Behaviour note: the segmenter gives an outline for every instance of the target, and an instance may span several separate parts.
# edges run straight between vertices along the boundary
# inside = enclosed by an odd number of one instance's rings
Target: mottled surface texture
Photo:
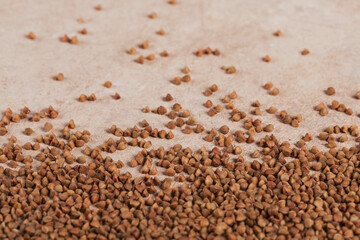
[[[274,123],[275,133],[280,140],[293,143],[306,133],[317,134],[327,125],[359,124],[360,103],[352,97],[360,87],[359,55],[360,49],[360,14],[360,3],[356,1],[311,1],[229,1],[207,0],[200,1],[179,0],[177,5],[167,4],[165,0],[153,1],[101,1],[102,11],[93,10],[98,1],[12,1],[1,0],[0,19],[0,43],[1,47],[0,70],[0,107],[3,111],[9,106],[15,113],[25,106],[36,112],[51,105],[59,112],[59,117],[53,121],[55,134],[72,118],[79,129],[88,129],[92,134],[91,146],[100,145],[112,135],[106,131],[113,123],[121,128],[132,127],[144,118],[154,127],[166,129],[167,117],[141,111],[147,104],[152,111],[161,104],[168,108],[175,102],[182,104],[206,129],[217,128],[226,123],[232,129],[242,129],[242,124],[229,121],[230,113],[225,109],[214,117],[209,117],[203,104],[207,99],[211,99],[215,105],[221,103],[223,97],[235,90],[240,97],[234,101],[235,107],[248,113],[252,110],[251,103],[256,100],[260,100],[262,113],[259,118],[265,123]],[[7,127],[9,133],[0,139],[5,144],[11,135],[15,135],[20,145],[40,134],[45,120],[36,123],[25,121]],[[212,145],[202,140],[206,133],[185,135],[178,128],[173,130],[175,137],[172,141],[152,139],[153,146],[170,146],[176,142],[195,149]],[[312,108],[322,101],[329,105],[334,98],[354,110],[352,117],[332,110],[323,118]],[[272,105],[293,115],[302,114],[303,120],[298,129],[281,123],[276,115],[270,115],[264,111]],[[182,75],[181,70],[186,64],[191,70],[192,81],[176,86],[170,82],[173,77]],[[208,46],[221,50],[221,56],[195,57],[194,51]],[[59,39],[63,34],[78,35],[79,45],[64,44]],[[268,80],[281,90],[278,96],[271,96],[262,86]],[[139,149],[132,149],[111,155],[126,162]],[[146,56],[153,52],[157,60],[140,65],[134,61],[140,54]],[[89,95],[94,92],[98,101],[81,103],[77,99],[81,93]],[[219,91],[208,98],[203,95],[204,90],[214,83],[219,86]],[[230,76],[220,68],[225,65],[234,65],[238,71]],[[329,97],[323,93],[328,86],[336,87],[336,95]],[[25,136],[22,132],[27,126],[36,130],[33,136]],[[136,46],[145,40],[149,41],[149,48],[144,51]],[[55,81],[54,76],[62,71],[65,77],[64,81]],[[138,55],[129,55],[125,52],[131,47],[136,47]],[[171,102],[164,102],[163,98],[169,92],[175,99]],[[269,64],[260,60],[267,54],[273,59]],[[25,36],[31,31],[35,33],[36,40],[30,40]],[[102,85],[107,80],[114,84],[109,90]],[[167,49],[170,55],[166,59],[158,54]],[[121,96],[121,100],[116,101],[111,97],[117,91]],[[283,37],[272,36],[276,30],[282,30]],[[152,12],[156,12],[159,18],[151,19],[147,16]],[[160,36],[155,33],[163,27],[166,35]],[[78,32],[85,27],[88,31],[88,35],[82,35]],[[306,56],[300,54],[305,47],[311,53]],[[256,146],[245,145],[241,148],[253,150]],[[85,23],[78,23],[77,18],[83,18]],[[265,135],[256,135],[256,140]]]

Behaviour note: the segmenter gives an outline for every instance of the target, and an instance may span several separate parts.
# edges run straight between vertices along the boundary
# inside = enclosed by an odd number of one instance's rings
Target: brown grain
[[[165,49],[163,52],[162,51],[160,55],[163,57],[168,57],[169,55],[169,54]]]
[[[132,47],[133,48],[130,48],[127,52],[129,53],[127,54],[134,55],[137,53],[136,49]]]
[[[165,97],[165,99],[164,97],[165,101],[172,101],[173,99],[172,95],[168,93]]]
[[[97,99],[94,93],[93,93],[86,99],[89,101],[95,101]]]
[[[236,99],[238,96],[236,92],[237,91],[233,91],[233,92],[229,94],[230,99]]]
[[[190,82],[191,80],[191,76],[187,74],[183,76],[181,80],[184,82]]]
[[[150,111],[150,109],[147,105],[143,110],[144,113],[149,113]]]
[[[142,42],[139,46],[141,47],[139,48],[146,49],[150,46],[149,45],[148,41],[146,41]]]
[[[57,81],[61,81],[65,78],[64,77],[63,73],[58,73],[55,78]]]
[[[175,103],[172,107],[173,110],[177,112],[179,112],[182,108],[182,107],[179,103]]]
[[[232,74],[236,73],[236,68],[233,66],[223,66],[222,69],[225,70],[226,73],[228,74]]]
[[[70,43],[75,45],[79,43],[79,41],[77,37],[78,36],[74,36],[70,39]]]
[[[216,84],[212,84],[209,89],[213,92],[219,91],[218,90],[218,86]]]
[[[154,54],[150,54],[145,58],[150,61],[156,60],[155,59],[155,55]]]
[[[27,36],[29,39],[34,40],[36,39],[36,35],[32,32],[29,32]]]
[[[212,108],[208,111],[208,115],[211,117],[215,116],[218,112],[217,113],[216,109]]]
[[[354,97],[357,99],[360,99],[360,91],[356,93]]]
[[[330,96],[335,94],[335,89],[332,87],[328,87],[325,92],[327,95],[331,95]]]
[[[79,101],[81,102],[85,102],[87,100],[87,96],[85,94],[81,94],[79,97]]]
[[[279,37],[281,37],[283,35],[281,31],[279,30],[277,30],[274,34],[274,36]]]
[[[121,98],[120,94],[119,93],[115,93],[113,96],[114,99],[117,100]]]
[[[181,78],[179,77],[174,77],[172,81],[171,82],[176,85],[180,85],[181,83]]]
[[[25,128],[24,133],[25,135],[29,136],[33,134],[35,132],[30,128]]]
[[[273,86],[273,83],[272,82],[269,82],[265,83],[264,87],[266,90],[270,90]]]
[[[190,72],[190,68],[187,66],[185,66],[182,70],[183,73],[185,74],[189,74]]]
[[[88,34],[88,32],[86,28],[84,28],[78,32],[80,32],[80,33],[84,35]]]
[[[271,60],[270,56],[268,55],[267,55],[261,59],[265,62],[270,62]]]
[[[161,114],[159,115],[163,115],[167,113],[167,109],[163,106],[159,106],[156,111],[156,113]]]
[[[144,56],[139,56],[136,61],[137,62],[141,64],[144,64],[145,60]]]
[[[275,88],[270,91],[270,95],[275,96],[277,96],[279,93],[280,92],[278,88]]]
[[[112,83],[110,81],[106,81],[104,84],[105,87],[107,88],[111,88],[112,87]]]
[[[46,132],[50,131],[53,127],[53,125],[51,123],[47,122],[44,124],[44,131]]]
[[[269,112],[267,113],[274,114],[277,112],[277,108],[272,106],[270,107],[269,108],[267,111]]]
[[[165,31],[162,29],[161,29],[157,31],[157,34],[162,36],[165,35]]]
[[[211,100],[207,100],[204,105],[206,108],[209,108],[213,106],[213,104]]]
[[[4,127],[0,127],[0,136],[2,136],[6,135],[7,131],[8,130]]]
[[[60,40],[63,42],[70,42],[70,37],[69,39],[68,35],[64,34],[61,38]]]
[[[149,14],[149,18],[154,19],[156,19],[158,17],[157,13],[153,12]]]
[[[309,50],[305,48],[305,50],[304,48],[301,52],[302,55],[307,55],[311,52]]]
[[[265,132],[272,132],[274,130],[274,126],[271,124],[269,124],[265,126],[264,129]]]
[[[204,55],[204,51],[202,49],[198,49],[195,53],[196,56],[200,57]]]

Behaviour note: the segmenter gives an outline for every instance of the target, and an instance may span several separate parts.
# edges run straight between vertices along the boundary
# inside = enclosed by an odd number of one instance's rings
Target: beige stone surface
[[[178,102],[209,130],[227,124],[232,130],[243,129],[243,121],[237,123],[229,121],[230,111],[225,109],[212,118],[207,115],[207,109],[202,105],[208,99],[225,106],[220,99],[235,90],[240,97],[234,101],[235,107],[250,114],[252,101],[260,100],[262,113],[259,117],[264,123],[272,123],[275,127],[274,134],[282,141],[295,142],[306,133],[317,134],[327,125],[359,125],[360,101],[352,97],[360,88],[360,27],[360,1],[321,0],[285,1],[275,0],[259,1],[179,0],[177,5],[169,5],[166,0],[139,1],[89,1],[1,0],[0,17],[0,108],[2,112],[9,107],[16,113],[26,105],[35,113],[51,105],[59,112],[59,118],[50,121],[54,126],[54,132],[59,133],[69,120],[74,119],[78,130],[88,129],[93,135],[89,146],[98,146],[111,137],[118,139],[107,132],[112,123],[121,128],[132,127],[145,118],[153,127],[169,130],[164,127],[170,118],[152,113],[144,113],[140,110],[147,105],[152,109],[162,105],[170,109],[173,103]],[[16,136],[20,145],[44,133],[42,128],[47,119],[36,123],[24,120],[19,123],[13,123],[8,127],[9,133],[0,138],[0,144],[5,144],[12,135]],[[206,133],[185,135],[177,127],[174,140],[151,139],[153,147],[168,146],[178,143],[196,150],[203,146],[210,147],[214,146],[202,140]],[[301,113],[304,119],[298,129],[281,123],[277,115],[270,115],[264,110],[272,105],[293,115]],[[330,110],[328,116],[322,117],[312,108],[320,102],[330,103],[335,99],[354,110],[352,116]],[[174,76],[182,76],[181,69],[187,65],[191,70],[192,81],[177,86],[169,82]],[[132,147],[110,155],[115,159],[129,161],[139,148]],[[196,49],[208,47],[221,50],[221,55],[197,57],[193,54]],[[272,96],[262,87],[268,80],[281,90],[279,96]],[[133,61],[140,55],[152,54],[156,54],[156,60],[142,65]],[[65,34],[72,36],[77,35],[80,41],[77,46],[62,42],[58,39]],[[98,101],[81,103],[77,99],[81,93],[89,95],[94,92]],[[209,97],[203,95],[204,90],[215,82],[219,87],[219,91]],[[241,143],[245,158],[250,160],[249,153],[258,146]],[[238,70],[236,74],[228,75],[220,68],[225,65],[234,65]],[[323,93],[328,86],[335,86],[336,94],[330,97]],[[33,136],[24,136],[23,131],[27,126],[36,130]],[[136,46],[145,40],[149,41],[149,48],[144,51]],[[55,81],[54,76],[62,71],[65,77],[64,81]],[[130,55],[125,52],[131,47],[136,47],[138,55]],[[163,98],[169,92],[175,99],[171,102],[164,102]],[[267,64],[260,59],[268,54],[273,60]],[[36,40],[30,40],[25,36],[31,31],[35,33]],[[305,57],[299,53],[306,47],[311,53]],[[158,54],[167,49],[170,55],[167,59]],[[108,89],[103,86],[105,81],[111,81],[114,85]],[[152,11],[159,15],[155,20],[147,17]],[[283,37],[272,36],[277,29],[283,32]],[[111,97],[117,91],[121,96],[121,100],[115,100]],[[155,33],[162,28],[167,32],[163,37]],[[96,11],[93,7],[101,3],[103,11]],[[85,36],[78,32],[85,27],[89,33]],[[122,170],[137,173],[136,169],[126,167]],[[318,139],[311,144],[324,145]],[[265,134],[258,134],[254,139],[258,140]],[[77,18],[83,18],[86,22],[78,23]]]

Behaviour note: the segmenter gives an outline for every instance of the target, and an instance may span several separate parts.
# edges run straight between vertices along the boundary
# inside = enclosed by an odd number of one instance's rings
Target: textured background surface
[[[59,117],[51,121],[54,125],[54,132],[58,133],[70,119],[74,120],[79,130],[88,129],[92,134],[91,146],[100,145],[112,135],[106,132],[113,123],[122,128],[131,127],[145,119],[154,127],[166,129],[167,117],[151,113],[142,113],[141,109],[147,105],[153,110],[161,104],[169,108],[175,102],[181,103],[184,109],[189,109],[194,117],[208,129],[217,128],[226,123],[234,130],[243,128],[243,122],[231,123],[229,111],[225,110],[210,119],[203,104],[209,98],[217,105],[224,96],[235,90],[240,97],[234,102],[236,108],[248,112],[252,111],[251,103],[256,100],[262,102],[260,119],[265,123],[273,123],[276,127],[274,133],[280,140],[294,143],[307,132],[315,135],[328,125],[359,124],[360,102],[352,97],[360,88],[359,54],[360,50],[360,2],[327,0],[281,1],[274,0],[260,1],[179,0],[177,5],[169,5],[166,0],[142,1],[101,1],[102,11],[93,10],[99,1],[19,1],[1,0],[0,19],[0,108],[3,112],[9,106],[15,113],[25,106],[36,112],[51,105],[59,112]],[[42,128],[46,120],[36,123],[26,121],[8,126],[9,134],[0,138],[0,144],[6,143],[11,135],[17,136],[20,145],[44,133]],[[172,140],[151,139],[154,147],[172,145],[179,142],[196,150],[203,146],[213,146],[203,140],[205,133],[185,135],[178,128],[173,131],[176,137]],[[334,98],[352,109],[356,113],[351,116],[330,110],[328,116],[322,117],[312,108],[320,102],[330,103]],[[302,114],[304,120],[297,129],[281,123],[277,116],[266,113],[265,109],[272,105],[293,115]],[[156,54],[156,60],[142,65],[133,61],[137,56],[127,55],[126,50],[146,40],[150,42],[147,50],[136,49],[140,55]],[[192,82],[176,86],[169,82],[173,77],[183,75],[180,70],[186,65],[191,69]],[[219,49],[222,54],[218,57],[212,56],[196,57],[192,52],[208,46]],[[110,155],[127,163],[139,148],[129,148]],[[268,80],[281,90],[278,96],[270,96],[262,86]],[[78,45],[63,43],[58,40],[64,34],[77,35],[80,41]],[[79,103],[77,99],[81,93],[89,95],[94,92],[99,99],[95,102]],[[219,85],[219,91],[208,98],[202,92],[213,83]],[[222,65],[234,65],[239,71],[231,76],[220,69]],[[257,146],[241,144],[246,160],[251,158],[247,155]],[[336,87],[336,95],[329,97],[323,93],[328,86]],[[27,127],[33,128],[36,133],[29,138],[21,132]],[[61,71],[66,78],[59,83],[52,78]],[[34,42],[26,38],[26,34],[31,31],[36,34],[37,38]],[[169,92],[175,100],[169,103],[161,99]],[[118,91],[123,99],[116,101],[110,97]],[[261,58],[268,54],[273,60],[269,63],[262,62]],[[279,29],[283,32],[282,38],[274,37],[273,33]],[[103,86],[104,81],[112,81],[113,87],[108,89]],[[89,33],[83,36],[77,32],[85,26]],[[165,37],[155,34],[161,27],[166,31]],[[311,53],[305,57],[299,53],[306,47]],[[158,55],[165,49],[170,55],[167,59]],[[147,18],[152,11],[158,14],[157,20]],[[259,134],[255,136],[256,141],[265,134]],[[82,16],[86,23],[76,21]],[[311,144],[321,143],[316,139]]]

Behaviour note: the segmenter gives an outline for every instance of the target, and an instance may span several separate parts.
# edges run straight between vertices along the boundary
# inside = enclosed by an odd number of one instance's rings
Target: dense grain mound
[[[1,83],[0,106],[3,110],[0,125],[0,239],[306,239],[360,239],[360,165],[359,102],[360,97],[356,54],[345,51],[343,46],[359,46],[342,36],[359,36],[355,6],[338,6],[333,0],[325,5],[308,0],[298,3],[270,1],[262,4],[245,1],[118,1],[103,3],[44,2],[37,0],[39,6],[49,6],[49,11],[20,2],[5,8],[0,16],[0,26],[8,33],[0,36],[0,44],[7,44],[0,62]],[[314,11],[325,8],[325,14]],[[334,32],[330,25],[340,29]]]

